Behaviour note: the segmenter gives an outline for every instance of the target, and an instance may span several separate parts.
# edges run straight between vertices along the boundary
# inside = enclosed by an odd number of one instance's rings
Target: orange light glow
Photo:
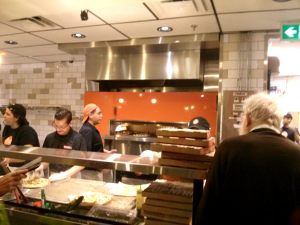
[[[0,51],[0,56],[3,56],[7,54],[6,52]]]

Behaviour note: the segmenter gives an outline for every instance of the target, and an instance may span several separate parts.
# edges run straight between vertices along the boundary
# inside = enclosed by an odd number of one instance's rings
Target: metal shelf
[[[40,156],[42,156],[44,162],[55,163],[55,164],[76,165],[99,169],[109,169],[132,172],[140,172],[147,174],[165,175],[191,179],[201,180],[206,179],[206,170],[200,170],[176,167],[160,166],[157,158],[144,157],[133,155],[111,154],[86,151],[55,149],[35,147],[27,147],[11,145],[12,146],[0,145],[0,153],[2,157],[21,159],[28,160],[32,160]]]

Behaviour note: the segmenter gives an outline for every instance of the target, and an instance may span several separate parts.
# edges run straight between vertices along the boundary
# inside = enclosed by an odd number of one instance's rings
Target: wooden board
[[[188,210],[192,210],[193,207],[192,204],[186,203],[177,202],[167,201],[163,201],[155,199],[147,198],[145,202],[145,204],[150,205],[164,207],[172,208],[177,209]]]
[[[186,168],[203,169],[209,169],[210,167],[210,163],[206,162],[193,161],[181,160],[167,159],[159,158],[158,161],[159,165],[172,166]]]
[[[172,215],[182,217],[190,218],[192,216],[192,212],[190,209],[190,211],[175,209],[163,207],[159,207],[145,204],[143,204],[142,209],[145,211],[160,213],[168,215]]]
[[[161,143],[151,143],[150,145],[150,149],[154,151],[162,151],[178,153],[186,154],[199,155],[204,155],[210,152],[215,150],[215,146],[214,145],[207,147],[190,146],[184,145],[169,144]]]
[[[161,158],[166,159],[184,160],[192,161],[207,162],[212,162],[213,158],[215,152],[212,152],[205,155],[198,155],[184,154],[169,152],[162,152],[161,157]]]
[[[156,135],[159,136],[179,137],[191,138],[195,138],[206,139],[210,138],[210,131],[208,130],[202,130],[184,129],[163,129],[161,130],[156,130]]]
[[[145,222],[145,225],[178,225],[178,223],[170,222],[159,220],[148,218],[147,218]]]
[[[166,183],[154,182],[150,184],[150,186],[143,191],[142,194],[143,197],[147,197],[155,199],[160,199],[164,200],[171,201],[186,203],[192,203],[193,201],[193,188],[189,187],[186,187],[170,183]]]
[[[214,145],[214,138],[204,139],[187,138],[171,137],[157,136],[157,142],[160,143],[178,144],[193,146],[209,147],[210,146]]]
[[[167,215],[159,213],[151,212],[142,210],[142,216],[146,216],[148,218],[152,218],[160,220],[172,222],[180,224],[185,224],[187,225],[191,223],[192,218],[187,218],[170,215]]]

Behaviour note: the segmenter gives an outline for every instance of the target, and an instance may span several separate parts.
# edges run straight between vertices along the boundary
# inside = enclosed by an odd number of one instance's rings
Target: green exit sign
[[[282,24],[281,35],[281,39],[286,40],[300,40],[300,25],[298,24],[284,24],[283,26]]]

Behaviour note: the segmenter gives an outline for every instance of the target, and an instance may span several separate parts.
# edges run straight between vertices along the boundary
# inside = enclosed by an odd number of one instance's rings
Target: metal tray
[[[50,201],[64,204],[68,204],[69,202],[68,195],[78,195],[78,194],[92,190],[96,190],[100,192],[101,192],[101,188],[106,184],[105,182],[88,180],[80,179],[76,179],[70,178],[72,179],[68,179],[54,182],[44,187],[45,193],[47,201]],[[23,193],[27,197],[29,197],[35,199],[41,199],[41,189],[43,188],[38,188],[36,189],[24,189]]]

